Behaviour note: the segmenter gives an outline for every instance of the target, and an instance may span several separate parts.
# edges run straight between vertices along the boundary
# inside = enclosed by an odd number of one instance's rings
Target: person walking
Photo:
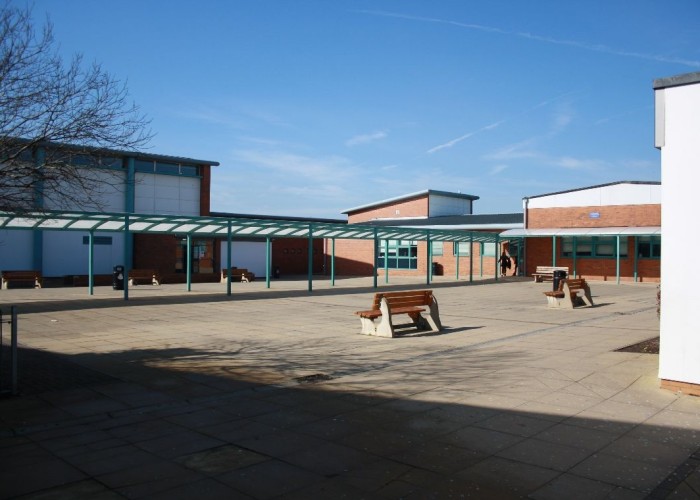
[[[498,261],[500,263],[501,271],[501,277],[506,276],[507,271],[511,266],[511,262],[510,258],[506,252],[506,250],[504,249]]]

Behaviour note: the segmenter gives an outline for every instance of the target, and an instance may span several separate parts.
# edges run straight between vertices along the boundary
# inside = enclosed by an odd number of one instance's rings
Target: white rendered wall
[[[46,192],[45,201],[45,208],[52,210],[72,210],[93,212],[97,209],[107,212],[123,212],[125,205],[125,174],[121,171],[93,169],[82,169],[85,176],[89,176],[96,181],[89,196],[99,201],[100,206],[96,207],[88,201],[85,193],[78,191],[67,182],[58,188],[59,193]],[[61,193],[71,193],[72,200],[67,202]]]
[[[0,230],[0,270],[30,270],[34,268],[33,261],[33,235],[32,231],[24,230]]]
[[[43,261],[43,276],[88,275],[89,263],[89,245],[83,243],[83,237],[88,236],[88,232],[72,232],[44,231]],[[124,256],[123,235],[119,233],[111,233],[102,232],[95,233],[95,237],[112,237],[112,245],[94,245],[94,265],[93,270],[94,274],[111,274],[114,265],[124,265]]]
[[[694,179],[700,162],[700,83],[661,90],[665,93],[665,145],[661,150],[663,194],[662,203],[662,224],[663,230],[661,266],[662,288],[660,366],[659,377],[668,380],[700,384],[700,313],[698,309],[700,302],[700,288],[694,285],[691,272],[700,243],[700,233],[697,229],[695,217],[698,187]]]
[[[135,213],[195,216],[200,215],[200,178],[169,175],[162,175],[138,173],[136,177],[135,194]]]
[[[456,215],[472,214],[472,201],[468,199],[431,194],[429,198],[429,217]]]
[[[265,242],[247,242],[234,240],[231,245],[232,265],[238,268],[244,268],[254,273],[257,277],[265,279],[266,274],[266,264],[265,260],[266,256]],[[220,269],[225,269],[227,265],[227,241],[222,241],[221,248]]]
[[[623,183],[600,187],[538,197],[528,199],[528,208],[554,208],[599,206],[661,204],[661,186],[656,184],[639,184]]]

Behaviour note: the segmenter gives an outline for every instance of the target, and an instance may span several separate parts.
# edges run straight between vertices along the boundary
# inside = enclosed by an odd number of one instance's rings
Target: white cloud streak
[[[351,138],[344,142],[346,146],[351,147],[359,145],[366,144],[380,140],[384,139],[388,136],[387,132],[383,131],[378,131],[368,134],[358,135]]]
[[[460,22],[444,19],[409,15],[383,11],[360,10],[356,13],[377,16],[381,16],[414,21],[450,25],[456,27],[521,38],[549,44],[568,46],[584,50],[624,57],[641,59],[665,63],[678,64],[694,68],[700,68],[700,61],[631,51],[613,48],[602,44],[560,39],[525,32],[509,31],[494,27]]]
[[[459,143],[479,133],[490,130],[494,129],[501,125],[506,120],[503,120],[490,124],[451,140],[447,142],[433,147],[427,150],[428,155],[444,149],[450,148]]]

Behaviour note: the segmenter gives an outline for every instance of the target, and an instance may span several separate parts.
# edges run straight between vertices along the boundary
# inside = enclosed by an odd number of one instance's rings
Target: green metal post
[[[32,251],[32,263],[33,269],[43,271],[43,258],[44,234],[42,230],[34,229],[32,232],[33,244]],[[44,208],[44,182],[39,179],[34,188],[34,199],[35,207],[40,209]],[[34,163],[38,171],[44,170],[45,158],[45,149],[42,147],[38,147],[35,154]]]
[[[616,283],[620,285],[620,246],[621,242],[620,239],[620,235],[617,235],[616,238]]]
[[[574,236],[573,239],[573,278],[577,277],[577,241],[578,241],[576,236]]]
[[[454,244],[455,251],[456,257],[456,280],[459,280],[459,266],[460,262],[459,247],[459,241],[455,241]]]
[[[385,279],[385,283],[388,284],[389,282],[388,255],[389,251],[389,241],[388,239],[384,239],[384,263]]]
[[[271,240],[269,236],[266,239],[266,288],[270,289],[271,277]]]
[[[552,239],[552,266],[556,266],[556,236],[553,236]]]
[[[377,228],[374,228],[373,249],[373,287],[376,289],[378,285],[377,280],[378,282],[378,270],[377,266],[378,252],[378,232]]]
[[[187,234],[186,245],[187,243],[186,262],[186,289],[188,292],[191,291],[192,254],[192,243],[191,234]]]
[[[469,264],[469,279],[470,283],[473,282],[473,232],[470,231],[470,240],[469,255],[470,259]]]
[[[634,282],[638,282],[638,236],[634,236],[634,255],[633,259],[634,269]]]
[[[94,231],[90,230],[89,233],[89,244],[88,267],[88,281],[89,295],[94,295]]]
[[[311,292],[313,291],[313,287],[312,283],[313,277],[312,275],[313,271],[313,225],[311,222],[308,227],[308,291]]]
[[[331,243],[331,285],[335,287],[335,238],[332,238]]]
[[[430,285],[432,278],[432,243],[430,235],[430,230],[427,230],[427,248],[426,255],[427,263],[426,284]]]
[[[500,252],[499,254],[500,246],[500,242],[498,237],[497,235],[495,242],[495,255],[494,260],[495,258],[495,279],[497,282],[499,275],[499,263],[497,259],[501,258],[500,257]]]
[[[483,273],[484,253],[484,242],[479,242],[480,248],[480,278],[483,278]]]
[[[125,216],[124,229],[124,284],[123,288],[124,296],[124,300],[129,300],[128,288],[129,290],[129,280],[128,276],[131,268],[130,265],[130,258],[132,251],[130,243],[131,243],[129,228],[129,215],[128,212]]]
[[[231,220],[228,220],[227,229],[227,296],[231,296],[232,284],[232,227]]]

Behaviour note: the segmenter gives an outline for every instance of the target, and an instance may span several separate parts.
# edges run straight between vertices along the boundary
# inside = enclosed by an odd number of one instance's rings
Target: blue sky
[[[212,210],[227,212],[341,218],[344,209],[429,188],[478,195],[474,213],[520,212],[523,197],[622,180],[660,180],[660,155],[653,145],[653,79],[700,70],[700,4],[697,0],[563,1],[261,0],[140,1],[34,0],[35,20],[50,16],[62,54],[82,53],[87,61],[95,60],[116,77],[127,81],[131,97],[151,119],[155,134],[149,152],[220,161],[213,173]]]

